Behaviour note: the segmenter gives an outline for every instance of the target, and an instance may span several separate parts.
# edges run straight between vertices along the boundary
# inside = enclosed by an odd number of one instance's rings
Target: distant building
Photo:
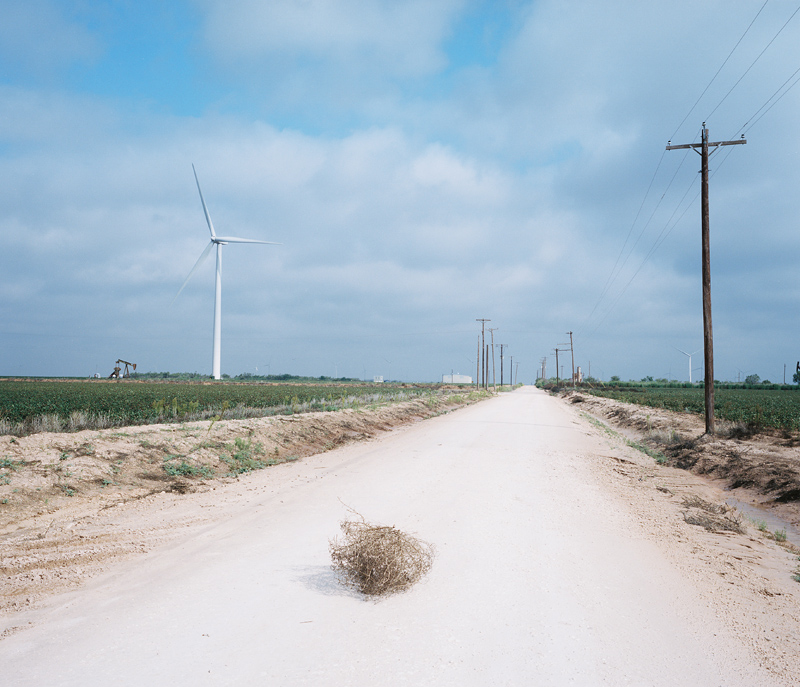
[[[442,375],[442,383],[451,384],[472,384],[473,380],[471,376],[456,374],[449,375]]]
[[[374,376],[373,381],[375,383],[384,383],[384,377],[382,376]]]

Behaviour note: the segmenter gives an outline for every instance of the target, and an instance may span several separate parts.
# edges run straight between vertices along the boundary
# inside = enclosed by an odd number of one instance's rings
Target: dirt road
[[[183,509],[206,509],[214,514],[177,541],[116,566],[107,574],[37,610],[28,610],[4,621],[18,629],[0,642],[3,683],[11,685],[683,685],[789,685],[800,672],[797,582],[791,581],[789,554],[751,535],[715,535],[683,522],[678,496],[694,478],[680,471],[657,469],[650,460],[584,419],[576,409],[529,386],[369,441],[274,467],[204,494],[186,494]],[[410,591],[373,602],[339,586],[329,568],[328,542],[348,514],[345,503],[373,521],[411,531],[436,546],[437,556],[430,574]]]

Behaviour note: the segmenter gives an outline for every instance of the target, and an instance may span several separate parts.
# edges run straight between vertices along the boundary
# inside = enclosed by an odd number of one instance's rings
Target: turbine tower
[[[220,371],[221,363],[221,286],[222,246],[231,243],[282,245],[280,243],[234,237],[224,237],[216,235],[200,186],[194,165],[192,164],[194,174],[204,213],[210,233],[210,241],[200,256],[173,300],[177,298],[199,266],[206,260],[212,248],[216,246],[216,268],[212,359],[212,378],[219,380],[221,376]]]
[[[699,352],[702,349],[699,349],[692,353],[687,353],[675,347],[675,349],[682,353],[688,357],[689,371],[689,383],[692,383],[692,356]]]

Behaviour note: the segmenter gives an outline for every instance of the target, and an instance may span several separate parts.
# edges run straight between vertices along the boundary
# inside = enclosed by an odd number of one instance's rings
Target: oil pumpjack
[[[118,359],[115,366],[114,371],[109,375],[109,379],[114,378],[118,379],[121,377],[126,378],[130,377],[130,372],[136,370],[136,364],[124,360]],[[124,364],[125,367],[123,372],[119,364]]]

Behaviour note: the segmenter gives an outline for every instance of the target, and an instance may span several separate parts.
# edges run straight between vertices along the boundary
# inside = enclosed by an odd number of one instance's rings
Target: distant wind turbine
[[[689,371],[689,383],[692,383],[692,356],[699,352],[702,349],[699,349],[692,353],[687,353],[676,347],[674,348],[688,357]]]
[[[221,356],[220,352],[221,344],[221,261],[222,257],[221,250],[222,246],[231,243],[283,245],[279,243],[234,237],[224,237],[216,235],[200,186],[194,165],[192,164],[194,174],[204,213],[210,233],[210,242],[200,256],[173,300],[177,298],[200,265],[206,260],[212,248],[216,246],[216,267],[214,317],[212,360],[212,375],[214,379],[220,379]]]

